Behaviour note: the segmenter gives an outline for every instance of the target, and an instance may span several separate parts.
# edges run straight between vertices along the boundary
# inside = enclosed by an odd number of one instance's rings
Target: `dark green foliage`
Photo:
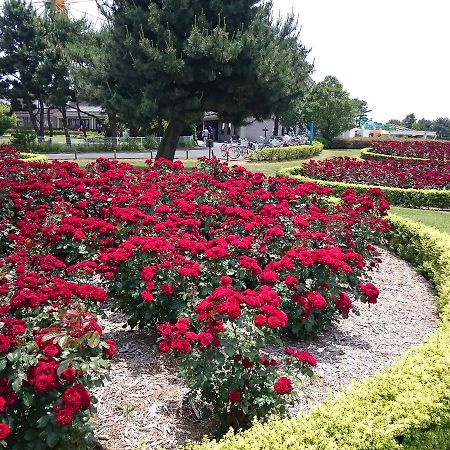
[[[215,111],[228,121],[239,123],[246,117],[251,116],[260,119],[269,117],[281,105],[285,105],[303,89],[305,76],[311,69],[303,60],[307,52],[299,43],[296,22],[292,17],[285,22],[273,22],[271,15],[271,5],[259,6],[256,0],[244,0],[229,2],[213,0],[115,0],[113,7],[112,19],[111,70],[115,81],[114,90],[114,101],[123,120],[138,125],[156,118],[169,120],[158,155],[171,159],[179,136],[185,123],[199,121],[205,111]]]
[[[30,150],[32,146],[36,139],[36,133],[31,129],[24,127],[16,127],[12,132],[12,137],[10,142],[12,146],[16,147],[17,149],[26,151]]]
[[[36,118],[32,113],[34,108],[34,102],[38,101],[43,95],[42,69],[43,65],[42,58],[45,47],[44,36],[45,32],[43,24],[30,4],[20,0],[10,0],[4,3],[2,14],[0,14],[0,96],[9,100],[14,109],[27,110],[30,114],[33,128],[38,132],[38,126]]]

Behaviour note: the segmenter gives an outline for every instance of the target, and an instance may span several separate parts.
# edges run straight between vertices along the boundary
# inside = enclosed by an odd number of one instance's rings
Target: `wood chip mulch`
[[[381,292],[377,305],[358,304],[359,315],[351,314],[349,319],[340,321],[313,341],[304,342],[295,345],[315,355],[319,362],[312,380],[304,380],[303,389],[291,411],[293,415],[306,410],[346,387],[353,381],[368,377],[391,364],[408,349],[419,344],[436,330],[438,323],[438,316],[432,286],[407,263],[385,249],[380,249],[381,264],[379,268],[371,273],[371,278]],[[204,434],[212,433],[217,427],[211,419],[199,419],[199,412],[195,404],[184,404],[183,397],[188,392],[181,379],[177,377],[177,367],[172,358],[158,353],[155,349],[155,336],[145,332],[122,328],[126,317],[105,310],[105,316],[101,321],[106,335],[117,342],[118,353],[113,361],[110,381],[94,392],[99,401],[96,422],[98,426],[96,436],[103,450],[144,450],[164,448],[168,450],[178,448],[187,440],[201,440]]]

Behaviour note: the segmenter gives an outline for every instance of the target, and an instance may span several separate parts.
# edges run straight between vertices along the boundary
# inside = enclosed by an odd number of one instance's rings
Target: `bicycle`
[[[237,143],[224,143],[221,147],[221,155],[223,159],[232,160],[236,160],[241,157],[245,158],[247,155],[249,149],[249,145],[240,145]]]

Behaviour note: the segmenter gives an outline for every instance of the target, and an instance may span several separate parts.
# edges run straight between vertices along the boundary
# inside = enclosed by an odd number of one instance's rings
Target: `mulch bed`
[[[313,378],[303,380],[303,388],[291,409],[292,416],[306,410],[346,387],[353,381],[365,378],[392,364],[402,354],[410,348],[417,345],[434,332],[438,324],[438,316],[432,286],[407,263],[385,249],[380,249],[381,266],[371,274],[372,281],[381,290],[377,305],[358,304],[359,315],[353,314],[346,320],[342,320],[312,341],[298,343],[286,342],[311,352],[317,357],[318,364]],[[183,403],[183,397],[188,391],[177,374],[176,364],[171,356],[159,354],[155,349],[155,335],[122,327],[125,322],[125,316],[105,310],[105,317],[100,320],[106,334],[117,342],[118,353],[113,361],[110,382],[95,391],[98,401],[97,427],[96,436],[104,450],[142,450],[162,448],[175,450],[187,440],[201,440],[204,434],[212,433],[217,427],[212,419],[200,419],[200,405]]]

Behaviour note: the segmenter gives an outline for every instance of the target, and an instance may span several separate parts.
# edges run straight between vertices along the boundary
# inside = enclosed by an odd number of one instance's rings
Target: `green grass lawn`
[[[450,211],[440,211],[420,209],[413,209],[401,207],[395,207],[391,207],[391,211],[395,214],[404,218],[410,219],[428,226],[435,227],[440,231],[445,233],[450,234]]]

